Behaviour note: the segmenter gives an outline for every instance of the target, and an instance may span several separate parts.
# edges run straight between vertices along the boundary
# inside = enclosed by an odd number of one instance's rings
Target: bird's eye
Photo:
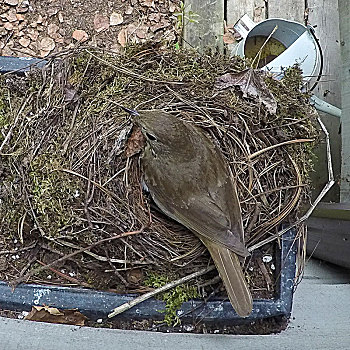
[[[157,141],[156,137],[148,132],[146,132],[146,136],[149,140],[153,141]]]

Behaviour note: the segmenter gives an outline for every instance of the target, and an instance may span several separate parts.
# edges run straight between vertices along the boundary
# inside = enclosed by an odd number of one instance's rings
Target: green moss
[[[182,284],[170,290],[159,295],[160,299],[165,302],[165,310],[160,312],[165,312],[164,321],[168,326],[175,326],[181,323],[181,320],[178,315],[177,312],[181,307],[183,303],[189,300],[194,298],[199,297],[199,295],[196,287],[188,284]],[[150,273],[145,281],[145,285],[155,288],[161,287],[170,282],[170,280],[168,276],[156,274],[157,273]]]

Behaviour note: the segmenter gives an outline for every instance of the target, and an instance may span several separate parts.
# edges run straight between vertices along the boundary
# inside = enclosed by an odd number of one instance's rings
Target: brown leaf
[[[127,281],[132,284],[138,285],[141,280],[142,282],[144,275],[143,277],[143,272],[141,269],[137,268],[130,270],[127,271],[126,276]]]
[[[39,24],[43,23],[43,19],[42,15],[38,15],[36,22],[38,24]]]
[[[74,30],[74,32],[72,34],[72,38],[78,41],[79,42],[86,42],[84,41],[88,40],[89,36],[85,31],[81,30]]]
[[[100,14],[96,14],[94,18],[94,27],[95,31],[99,33],[108,29],[110,24],[109,23],[109,18],[105,16]]]
[[[19,0],[6,0],[3,2],[7,5],[13,6],[17,6],[19,2]]]
[[[142,133],[140,128],[134,128],[134,129],[127,141],[125,153],[126,157],[130,157],[140,152],[144,147],[145,143],[145,139]]]
[[[28,47],[30,43],[31,42],[29,38],[25,37],[21,37],[18,42],[19,42],[20,45],[24,47]]]
[[[16,17],[19,22],[21,22],[25,20],[25,19],[24,15],[16,13]]]
[[[27,34],[32,41],[36,41],[39,35],[39,33],[34,29],[31,28],[27,29]]]
[[[31,311],[25,318],[26,320],[30,320],[34,321],[43,322],[75,325],[80,326],[84,326],[87,319],[88,318],[75,309],[60,310],[56,308],[46,306],[40,307],[42,306],[33,306]]]
[[[225,44],[232,44],[236,42],[236,40],[233,34],[229,32],[226,32],[223,36],[223,40]]]
[[[14,9],[10,9],[8,12],[6,17],[9,22],[15,22],[17,21],[16,10]]]
[[[125,11],[124,13],[127,15],[129,15],[133,13],[134,8],[131,6],[129,6]]]
[[[55,36],[55,35],[59,29],[58,25],[57,25],[53,23],[51,24],[49,24],[47,28],[48,31],[48,35],[51,37]]]
[[[78,92],[73,86],[68,83],[64,88],[64,101],[67,102],[77,102],[79,98],[78,93]]]
[[[147,35],[147,33],[149,29],[149,27],[145,26],[140,26],[136,31],[136,36],[141,39],[145,39]]]
[[[9,31],[13,30],[14,27],[12,23],[8,22],[7,21],[4,25],[4,28]]]
[[[154,7],[154,0],[140,0],[140,4],[143,6],[150,7]]]
[[[40,42],[40,50],[47,51],[52,51],[55,47],[55,43],[53,39],[49,37],[44,37]]]
[[[243,71],[238,73],[227,73],[217,78],[215,84],[215,88],[221,90],[233,87],[237,87],[243,94],[243,97],[248,97],[257,99],[264,104],[270,113],[275,114],[277,109],[277,103],[274,97],[267,87],[263,79],[263,74],[258,70],[251,69],[247,69]]]
[[[47,14],[50,18],[51,17],[57,14],[59,10],[59,8],[57,7],[52,7],[47,10]]]
[[[123,17],[120,13],[114,12],[110,15],[110,25],[113,26],[118,25],[123,23]]]
[[[122,29],[119,33],[118,36],[118,40],[119,44],[123,47],[125,47],[127,40],[127,33],[126,29]]]

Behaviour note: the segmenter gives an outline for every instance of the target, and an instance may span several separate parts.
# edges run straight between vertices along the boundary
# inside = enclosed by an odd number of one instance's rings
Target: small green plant
[[[195,298],[199,296],[198,292],[195,286],[191,286],[187,284],[183,284],[172,289],[159,295],[159,298],[166,303],[165,310],[159,311],[165,313],[164,322],[169,326],[175,326],[181,324],[181,320],[177,313],[183,303],[191,299]],[[161,287],[170,282],[170,280],[168,276],[151,273],[149,273],[145,282],[146,285],[152,287],[157,288]]]
[[[187,6],[185,6],[183,1],[180,1],[179,7],[179,12],[175,12],[174,14],[177,18],[176,26],[177,32],[178,30],[180,40],[175,43],[175,49],[180,49],[181,43],[182,37],[183,39],[183,34],[184,26],[188,24],[189,23],[199,23],[199,14],[198,14],[191,10],[191,4]]]

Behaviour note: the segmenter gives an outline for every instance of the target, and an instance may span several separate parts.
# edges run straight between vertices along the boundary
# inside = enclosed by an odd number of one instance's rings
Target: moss
[[[175,326],[180,324],[181,320],[178,315],[178,311],[181,307],[183,303],[199,296],[197,289],[193,286],[186,284],[182,284],[168,291],[163,293],[158,296],[161,300],[165,302],[165,310],[160,312],[165,312],[164,321],[168,326]],[[150,287],[157,288],[161,287],[170,282],[170,278],[167,276],[154,273],[150,273],[145,281],[145,285]]]

